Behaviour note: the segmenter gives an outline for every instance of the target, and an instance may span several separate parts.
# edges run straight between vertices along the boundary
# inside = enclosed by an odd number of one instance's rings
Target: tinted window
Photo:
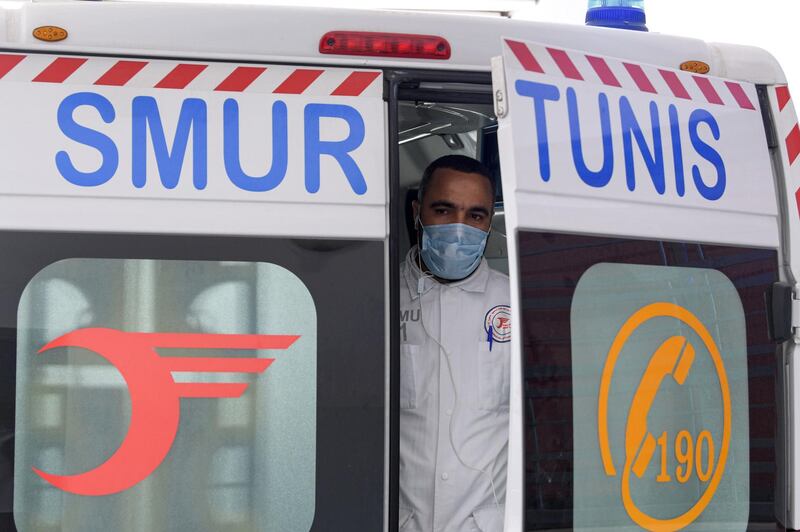
[[[17,524],[23,529],[120,529],[124,524],[145,529],[238,530],[379,529],[383,523],[384,409],[384,332],[383,244],[379,242],[311,241],[233,238],[18,234],[0,234],[0,243],[7,252],[0,266],[3,337],[0,353],[6,369],[0,425],[4,434],[2,483],[8,527],[13,497]],[[95,468],[117,452],[133,422],[131,415],[133,388],[123,377],[126,371],[140,371],[146,364],[152,374],[137,405],[156,398],[159,415],[167,415],[170,389],[179,390],[179,426],[166,455],[145,478],[131,487],[97,497],[79,493],[119,482],[119,475],[92,482],[69,480],[66,484],[46,474],[70,475]],[[119,357],[112,363],[98,355],[110,333],[113,359],[122,350],[147,359],[122,372]],[[166,367],[178,384],[155,393],[157,375],[164,376]],[[238,372],[227,372],[207,361],[239,362]],[[162,433],[156,430],[146,442],[151,453]],[[141,342],[154,347],[134,353]],[[129,470],[141,462],[128,460]]]
[[[754,523],[776,523],[775,502],[782,488],[777,476],[782,458],[776,437],[782,418],[776,400],[780,350],[768,338],[764,294],[777,279],[776,252],[767,250],[526,232],[519,233],[523,315],[526,407],[526,529],[655,526],[658,522],[741,530]]]

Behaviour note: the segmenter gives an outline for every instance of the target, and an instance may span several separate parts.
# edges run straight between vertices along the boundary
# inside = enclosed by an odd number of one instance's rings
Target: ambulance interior
[[[495,212],[485,254],[487,260],[492,268],[508,275],[507,247],[497,142],[497,125],[492,106],[488,104],[454,104],[419,101],[400,101],[399,106],[399,143],[401,196],[404,202],[400,248],[400,257],[404,257],[407,252],[415,243],[412,202],[416,198],[419,183],[426,166],[439,157],[454,154],[464,155],[478,159],[488,167],[493,175],[496,187]]]
[[[492,104],[486,103],[445,103],[420,100],[400,100],[398,104],[398,132],[400,197],[403,204],[401,226],[399,233],[399,256],[403,261],[409,249],[416,243],[412,202],[417,198],[419,183],[427,166],[440,157],[448,155],[463,155],[477,159],[489,169],[495,182],[495,211],[484,255],[490,267],[507,275],[509,270],[506,238],[505,217],[502,194],[497,136],[497,122]],[[483,96],[492,96],[488,86]]]

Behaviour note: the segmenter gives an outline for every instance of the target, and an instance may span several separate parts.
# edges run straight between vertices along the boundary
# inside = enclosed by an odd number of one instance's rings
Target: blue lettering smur
[[[164,130],[156,100],[148,96],[138,96],[133,99],[132,106],[132,180],[135,187],[140,188],[145,186],[147,178],[147,132],[149,128],[159,174],[163,186],[168,189],[173,189],[178,185],[187,148],[190,132],[192,133],[193,181],[195,189],[202,190],[207,186],[207,107],[204,99],[188,98],[182,104],[171,150],[167,145]]]
[[[60,104],[57,111],[57,120],[60,129],[67,137],[77,142],[94,148],[100,152],[102,160],[100,167],[96,171],[84,172],[77,169],[66,151],[59,151],[55,157],[56,166],[62,177],[71,183],[79,186],[90,187],[101,185],[110,180],[117,171],[119,159],[117,147],[111,138],[104,134],[75,122],[73,114],[77,108],[85,105],[95,108],[104,122],[109,124],[115,120],[115,109],[109,100],[99,94],[88,92],[81,92],[67,96]]]
[[[365,134],[365,126],[363,118],[357,110],[350,106],[334,104],[308,104],[305,108],[304,116],[305,134],[305,187],[310,194],[319,192],[321,178],[320,159],[322,155],[329,155],[335,159],[344,173],[353,191],[360,196],[367,192],[367,183],[360,169],[350,153],[358,148],[363,142]],[[320,122],[322,118],[331,118],[345,121],[349,129],[348,135],[345,139],[337,141],[325,141],[320,138]]]
[[[240,131],[239,108],[237,101],[233,99],[228,99],[224,102],[223,111],[223,141],[224,163],[228,177],[234,185],[243,190],[258,192],[268,191],[277,187],[286,176],[288,160],[288,131],[287,108],[286,104],[279,100],[274,102],[272,109],[272,165],[265,175],[257,176],[248,175],[242,168],[240,158],[240,143],[239,139]]]

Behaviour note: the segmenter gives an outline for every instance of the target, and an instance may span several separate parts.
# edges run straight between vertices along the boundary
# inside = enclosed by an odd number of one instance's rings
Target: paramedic
[[[494,210],[494,184],[487,169],[479,162],[466,156],[450,155],[435,160],[423,173],[417,200],[413,203],[417,240],[401,266],[400,489],[400,530],[419,532],[458,532],[467,531],[498,532],[502,531],[506,472],[509,410],[510,293],[508,277],[491,269],[483,256]]]

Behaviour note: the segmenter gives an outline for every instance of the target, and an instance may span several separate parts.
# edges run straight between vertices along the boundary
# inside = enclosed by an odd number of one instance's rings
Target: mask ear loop
[[[420,273],[420,278],[418,284],[418,290],[420,305],[420,323],[426,335],[434,341],[440,349],[440,356],[443,356],[446,363],[450,380],[454,395],[453,408],[449,423],[449,442],[457,459],[463,467],[480,473],[484,475],[488,478],[496,508],[500,511],[500,505],[492,475],[485,469],[481,469],[469,464],[462,458],[454,440],[454,422],[458,409],[459,402],[457,385],[454,378],[450,359],[450,355],[448,351],[439,340],[430,333],[425,325],[422,298],[424,282],[424,278],[433,278],[434,276],[430,274],[426,274],[422,268],[421,255],[421,246],[419,240],[419,230],[417,230],[417,261]],[[418,216],[415,223],[415,229],[420,225],[424,231],[424,228]],[[495,460],[492,465],[496,464]]]
[[[417,291],[420,296],[424,291],[424,283],[425,279],[433,279],[434,275],[425,272],[422,265],[420,236],[419,235],[421,227],[424,232],[424,227],[419,216],[415,220],[416,238],[417,249],[416,253],[417,265],[420,273],[420,277],[418,283]]]

